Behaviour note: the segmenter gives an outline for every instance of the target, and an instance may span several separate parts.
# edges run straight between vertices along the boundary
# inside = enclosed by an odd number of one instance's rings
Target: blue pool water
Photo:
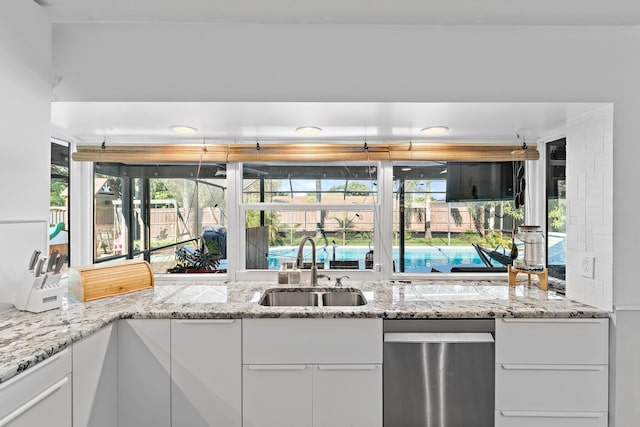
[[[469,246],[436,247],[432,246],[424,247],[406,247],[405,252],[405,272],[430,272],[433,268],[443,272],[449,272],[452,267],[485,266],[473,247]],[[328,261],[334,259],[339,261],[358,260],[360,265],[360,269],[364,269],[364,260],[369,248],[356,246],[337,247],[334,254],[334,249],[330,246],[326,248],[317,248],[317,262],[325,262],[328,269]],[[269,269],[278,271],[283,262],[295,262],[297,247],[271,247],[269,254]],[[399,249],[395,246],[392,250],[392,255],[396,266],[399,266]],[[310,246],[306,246],[305,251],[305,260],[309,262],[311,255]]]

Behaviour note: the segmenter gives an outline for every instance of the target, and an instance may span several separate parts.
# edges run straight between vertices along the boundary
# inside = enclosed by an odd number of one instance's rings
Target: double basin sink
[[[360,306],[368,303],[360,290],[353,288],[278,288],[266,290],[258,302],[262,306],[307,306],[318,307],[341,306]]]

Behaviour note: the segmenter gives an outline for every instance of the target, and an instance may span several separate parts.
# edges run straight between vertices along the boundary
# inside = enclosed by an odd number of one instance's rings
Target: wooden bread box
[[[78,300],[84,302],[132,292],[145,289],[154,288],[154,277],[152,269],[148,262],[140,260],[130,260],[119,262],[70,268],[68,275],[68,294]]]

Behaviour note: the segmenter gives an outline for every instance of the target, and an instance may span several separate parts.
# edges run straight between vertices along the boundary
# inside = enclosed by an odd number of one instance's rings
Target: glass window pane
[[[566,263],[566,138],[547,144],[547,262],[550,276],[561,279],[565,279]]]
[[[143,179],[138,178],[132,179],[133,191],[132,195],[133,197],[133,207],[134,205],[133,216],[131,226],[131,232],[134,237],[134,247],[133,249],[134,253],[148,249],[148,238],[145,233],[144,216],[144,211],[147,207],[143,205],[144,201]]]
[[[367,253],[373,250],[374,211],[370,210],[320,210],[250,210],[246,212],[245,220],[246,226],[246,269],[263,269],[278,270],[283,266],[290,268],[295,264],[299,244],[307,236],[312,237],[316,245],[316,260],[318,269],[372,269],[372,263],[366,264]],[[304,262],[311,263],[311,244],[304,247]]]
[[[377,199],[377,170],[376,166],[357,165],[331,166],[314,164],[304,165],[282,165],[244,164],[243,169],[243,203],[349,203],[368,204],[375,203]]]
[[[515,209],[512,199],[500,199],[483,201],[446,202],[448,168],[446,162],[422,162],[394,165],[393,226],[393,267],[395,272],[421,273],[462,271],[490,267],[504,268],[510,254],[513,230],[523,222],[524,208]],[[464,164],[457,163],[456,168],[464,168]],[[501,193],[508,194],[508,189]]]
[[[163,273],[170,272],[181,272],[197,270],[211,270],[217,272],[226,269],[226,178],[222,176],[218,178],[204,179],[166,178],[150,179],[150,218],[149,222],[151,250],[150,260],[155,272]]]
[[[51,147],[50,184],[50,210],[49,223],[50,227],[55,227],[56,232],[49,242],[49,249],[51,252],[56,251],[62,256],[66,257],[66,261],[61,271],[65,273],[68,268],[69,243],[70,237],[68,208],[69,204],[69,146],[52,142]]]
[[[218,164],[200,165],[194,164],[172,165],[127,165],[112,163],[96,163],[96,260],[118,256],[135,257],[141,255],[150,262],[155,273],[178,273],[204,270],[214,272],[226,271],[226,167]],[[127,247],[130,240],[133,244],[132,248]]]
[[[94,219],[95,244],[94,247],[94,259],[98,260],[102,258],[107,258],[128,253],[128,245],[127,230],[124,217],[126,209],[123,211],[122,199],[124,186],[124,180],[120,178],[97,173],[95,174]]]

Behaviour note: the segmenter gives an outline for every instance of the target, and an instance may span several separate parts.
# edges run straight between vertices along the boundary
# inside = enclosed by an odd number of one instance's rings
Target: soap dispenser
[[[289,272],[284,268],[283,264],[280,269],[280,271],[278,271],[278,284],[288,284],[289,282]]]

